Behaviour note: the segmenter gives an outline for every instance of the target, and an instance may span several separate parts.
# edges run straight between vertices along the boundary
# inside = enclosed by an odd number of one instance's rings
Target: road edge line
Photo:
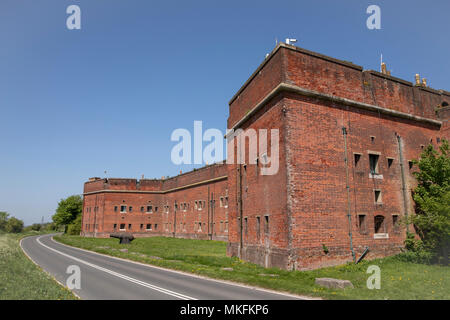
[[[57,241],[51,235],[51,240],[58,244],[79,250],[94,254],[136,264],[165,271],[176,273],[195,278],[212,281],[235,286],[243,287],[249,289],[264,291],[264,292],[286,296],[295,298],[303,300],[324,300],[323,298],[319,297],[302,296],[287,292],[273,290],[256,286],[249,285],[244,283],[230,281],[221,279],[217,279],[208,277],[201,275],[193,274],[188,272],[171,269],[153,265],[128,259],[100,253],[82,248],[76,247],[62,243]]]
[[[39,269],[46,274],[52,279],[56,282],[61,286],[68,290],[76,297],[80,300],[83,300],[80,296],[69,288],[54,277],[54,276],[44,269],[33,260],[26,252],[22,246],[22,240],[26,238],[34,237],[38,237],[38,235],[29,235],[31,236],[26,236],[20,239],[19,244],[20,247],[25,256]]]

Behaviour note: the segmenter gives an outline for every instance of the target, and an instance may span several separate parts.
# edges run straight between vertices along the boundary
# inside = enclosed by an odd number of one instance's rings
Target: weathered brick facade
[[[227,178],[226,166],[222,164],[215,164],[171,178],[158,180],[115,179],[111,178],[106,179],[94,178],[85,183],[82,228],[82,235],[86,236],[107,237],[114,232],[131,232],[137,237],[160,235],[188,238],[227,240],[228,227]]]
[[[442,138],[449,139],[450,93],[418,85],[375,71],[367,71],[357,65],[284,44],[279,44],[232,99],[229,105],[228,128],[245,130],[279,129],[279,167],[275,175],[262,175],[261,150],[257,152],[258,162],[249,157],[249,139],[245,139],[246,163],[237,163],[231,159],[237,155],[238,140],[230,139],[235,147],[228,147],[228,161],[232,164],[216,164],[166,180],[99,179],[85,183],[84,200],[83,235],[91,235],[106,236],[121,224],[138,236],[163,235],[181,237],[228,240],[228,254],[269,267],[275,266],[286,269],[308,269],[337,264],[359,258],[365,249],[369,248],[368,258],[384,256],[398,252],[402,246],[406,233],[401,221],[405,215],[414,213],[411,191],[415,183],[409,161],[418,158],[422,148],[430,143],[438,146]],[[159,210],[152,213],[140,212],[150,204]],[[197,200],[205,201],[203,210],[194,209]],[[133,208],[131,213],[120,213],[122,205]],[[219,205],[221,198],[228,197],[228,206]],[[141,230],[141,224],[145,228],[152,223],[152,230]],[[180,210],[180,203],[188,205],[186,211]]]

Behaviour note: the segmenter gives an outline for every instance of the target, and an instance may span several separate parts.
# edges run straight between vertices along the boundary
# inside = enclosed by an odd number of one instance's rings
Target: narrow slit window
[[[381,191],[379,190],[374,190],[374,193],[375,203],[382,203]]]
[[[269,216],[265,216],[264,219],[265,217],[265,223],[264,230],[266,235],[270,234],[269,233]]]

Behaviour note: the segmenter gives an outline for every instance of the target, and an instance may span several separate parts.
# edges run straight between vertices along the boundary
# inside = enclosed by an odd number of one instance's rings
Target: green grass
[[[309,271],[286,271],[274,268],[269,269],[226,256],[226,242],[202,240],[181,239],[160,237],[142,238],[135,239],[130,245],[120,245],[117,239],[111,239],[85,238],[77,236],[56,236],[55,239],[66,244],[114,256],[168,268],[185,271],[214,278],[229,280],[265,288],[328,299],[450,299],[450,267],[424,265],[404,262],[395,257],[360,262],[358,265],[352,264]],[[327,277],[350,280],[356,288],[353,289],[328,289],[320,287],[314,284],[316,277]],[[378,265],[381,270],[381,290],[368,290],[366,284],[367,278],[371,275],[366,273],[367,269],[370,265]],[[221,270],[225,267],[234,269],[232,271]],[[118,251],[127,247],[128,252]]]
[[[27,235],[35,235],[40,233],[34,232],[26,234],[0,234],[0,300],[57,300],[76,299],[76,297],[67,289],[60,285],[46,273],[26,257],[19,245],[20,239]]]

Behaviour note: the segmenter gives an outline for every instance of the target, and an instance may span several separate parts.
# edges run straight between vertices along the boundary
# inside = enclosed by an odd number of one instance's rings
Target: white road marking
[[[35,239],[40,245],[48,249],[61,255],[79,262],[96,269],[131,282],[145,287],[183,300],[197,300],[197,299],[189,296],[156,286],[124,275],[102,267],[72,256],[62,252],[43,244],[40,240],[43,236],[41,236]]]
[[[99,253],[94,251],[72,246],[54,240],[52,235],[51,239],[53,242],[71,249],[76,250],[82,251],[87,253],[102,256],[111,259],[113,259],[139,265],[144,267],[182,275],[188,277],[205,280],[222,284],[239,287],[255,291],[259,291],[271,294],[284,296],[302,300],[322,300],[322,298],[316,297],[302,296],[268,289],[224,280],[215,279],[204,276],[199,275],[177,270],[170,269],[135,261],[106,254]]]

